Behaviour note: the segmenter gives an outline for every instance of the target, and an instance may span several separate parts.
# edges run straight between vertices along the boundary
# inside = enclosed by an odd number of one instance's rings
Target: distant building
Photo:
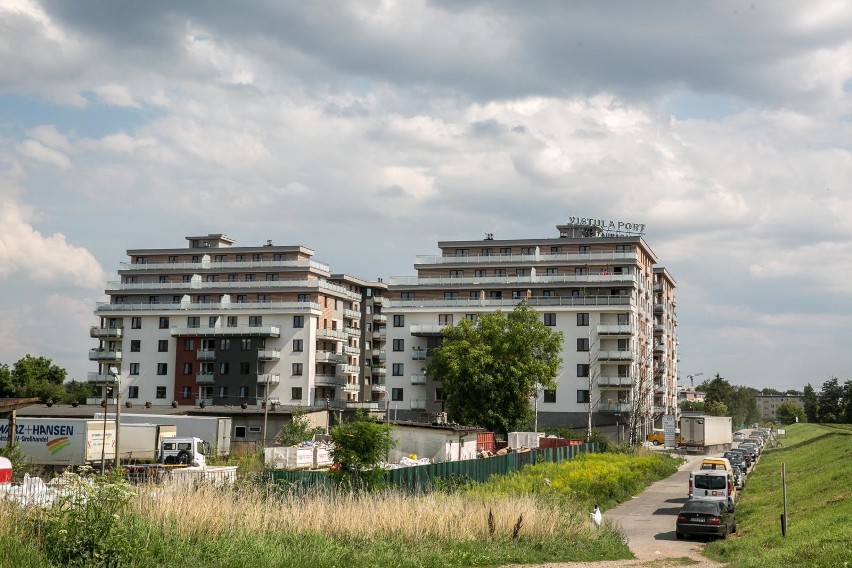
[[[792,402],[803,407],[804,405],[803,397],[796,395],[756,395],[756,402],[758,411],[762,420],[775,420],[779,406],[785,402]]]
[[[678,393],[678,403],[686,401],[693,402],[704,402],[706,395],[706,393],[702,391],[698,391],[693,387],[681,387]]]

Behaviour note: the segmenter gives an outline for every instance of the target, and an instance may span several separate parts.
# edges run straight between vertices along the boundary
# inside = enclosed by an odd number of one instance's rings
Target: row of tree
[[[756,396],[762,392],[751,387],[736,385],[732,385],[717,373],[712,379],[706,380],[696,387],[696,391],[705,392],[705,398],[703,402],[687,401],[681,404],[682,410],[689,410],[702,411],[709,415],[718,416],[731,416],[733,425],[751,424],[758,421],[760,417],[756,402]]]
[[[27,355],[10,367],[8,364],[0,364],[0,398],[39,398],[41,402],[45,403],[49,402],[70,404],[76,402],[81,404],[85,403],[87,398],[97,397],[99,392],[98,387],[87,382],[82,382],[74,380],[66,382],[67,373],[65,369],[54,364],[49,358]]]
[[[808,422],[831,423],[852,423],[852,380],[847,380],[841,384],[838,378],[833,378],[823,383],[821,390],[818,394],[809,382],[805,387],[803,393],[804,413]]]

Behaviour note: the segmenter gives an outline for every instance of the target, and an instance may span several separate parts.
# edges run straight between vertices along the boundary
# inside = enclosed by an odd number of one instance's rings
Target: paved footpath
[[[661,568],[687,565],[681,559],[687,557],[699,563],[688,565],[694,568],[713,568],[724,566],[701,555],[704,544],[701,540],[677,540],[675,534],[675,524],[677,515],[682,505],[687,499],[689,473],[697,469],[703,456],[686,456],[686,461],[675,474],[648,487],[644,492],[608,511],[603,511],[603,518],[619,524],[623,527],[630,548],[637,560],[602,561],[583,563],[553,563],[536,566],[540,568],[569,568],[594,566],[598,568],[614,568],[624,566],[650,566]]]

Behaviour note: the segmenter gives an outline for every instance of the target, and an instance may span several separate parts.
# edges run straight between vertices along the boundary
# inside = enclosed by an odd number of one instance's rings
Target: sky
[[[733,384],[786,389],[852,375],[852,4],[844,0],[671,2],[361,1],[145,2],[0,0],[0,358],[10,365],[27,354],[49,357],[79,380],[96,367],[87,359],[94,308],[131,248],[184,247],[186,235],[226,233],[239,245],[305,245],[334,270],[365,279],[413,274],[415,254],[436,254],[438,240],[554,237],[570,215],[645,223],[645,239],[677,281],[681,377],[698,374],[697,382],[718,373]]]

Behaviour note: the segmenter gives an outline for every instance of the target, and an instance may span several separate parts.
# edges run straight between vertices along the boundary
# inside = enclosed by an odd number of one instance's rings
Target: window
[[[219,280],[219,275],[207,275],[206,280],[208,282],[218,282]]]
[[[542,297],[556,297],[556,291],[554,290],[543,290],[542,293]]]
[[[503,277],[507,276],[507,274],[506,269],[495,269],[494,274],[495,277]]]
[[[630,349],[629,340],[627,339],[618,339],[617,342],[617,350],[620,351],[627,351]]]
[[[218,318],[217,316],[209,316],[208,319],[208,327],[212,328],[216,326]]]
[[[242,439],[246,438],[246,426],[235,426],[234,431],[234,438],[242,438]],[[242,255],[237,255],[240,256]],[[246,387],[241,387],[244,388]]]
[[[169,341],[167,340],[158,340],[158,352],[168,352]]]
[[[576,267],[575,270],[575,275],[579,276],[588,274],[588,268],[586,267]]]
[[[577,352],[585,352],[589,351],[590,344],[588,338],[577,338]]]
[[[178,257],[175,255],[171,256],[168,256],[168,263],[177,263],[178,261]]]
[[[588,377],[589,375],[589,364],[577,364],[577,377]]]
[[[173,295],[172,302],[174,304],[179,304],[181,301],[181,296],[179,295]]]
[[[447,300],[455,300],[459,298],[459,293],[457,292],[444,292],[444,299]]]
[[[228,387],[226,386],[220,386],[218,389],[218,397],[221,398],[227,398],[228,394]]]
[[[439,314],[438,317],[438,321],[439,325],[453,325],[453,314]]]
[[[241,294],[236,296],[236,303],[246,303],[247,301],[247,296]]]
[[[552,267],[550,267],[546,269],[546,275],[550,276],[554,276],[559,274],[558,268]]]
[[[481,250],[481,256],[492,256],[493,252],[493,249],[489,248],[484,248],[482,249]]]
[[[301,363],[292,363],[292,375],[299,376],[303,375],[303,364]]]
[[[224,375],[230,374],[229,373],[229,362],[220,362],[219,367],[219,374]]]
[[[160,317],[159,320],[159,329],[168,329],[169,325],[169,317]]]
[[[129,374],[132,375],[139,375],[140,371],[140,363],[130,363],[129,368]]]
[[[589,313],[577,313],[577,326],[589,326]]]
[[[617,323],[620,325],[628,325],[629,323],[629,314],[625,313],[619,313],[617,316]]]
[[[191,387],[189,386],[183,386],[181,389],[181,398],[184,399],[190,399],[191,397]]]
[[[393,339],[392,347],[393,351],[397,352],[404,351],[404,339]]]
[[[262,326],[262,316],[249,316],[249,327],[258,327]]]
[[[249,273],[245,275],[245,280],[246,282],[255,281],[257,275]]]
[[[414,300],[415,298],[415,293],[413,292],[401,292],[400,297],[403,300]]]
[[[543,403],[556,403],[556,389],[545,389],[543,392]]]
[[[183,283],[187,283],[191,282],[191,280],[192,276],[187,274],[182,276],[182,281]]]
[[[553,254],[557,254],[561,253],[561,247],[557,246],[551,246],[550,249],[550,253]]]
[[[278,274],[266,274],[265,277],[266,281],[278,281],[279,277]]]
[[[480,292],[475,290],[471,290],[469,294],[469,299],[473,300],[477,300],[480,299]]]
[[[133,352],[140,352],[141,350],[141,340],[131,340],[130,345],[130,351]]]
[[[392,394],[391,400],[394,401],[402,401],[403,399],[403,388],[393,388],[390,390],[392,390],[391,394]]]
[[[465,319],[470,320],[468,321],[475,322],[477,319],[477,314],[473,313],[467,313],[469,314],[465,314]]]
[[[249,388],[246,386],[241,386],[239,390],[239,397],[242,398],[248,398],[249,392]]]
[[[469,249],[455,249],[455,256],[460,257],[464,257],[469,256]]]
[[[207,294],[202,294],[197,296],[197,303],[208,303],[209,299]]]
[[[521,277],[530,275],[530,269],[524,268],[520,268],[516,269],[516,276],[521,276]]]
[[[149,296],[148,301],[149,304],[159,304],[160,302],[160,298],[159,296],[151,295],[153,296]]]
[[[393,327],[402,327],[404,326],[405,316],[403,315],[394,315],[393,318]]]
[[[192,328],[199,328],[200,326],[200,317],[196,316],[191,316],[187,318],[187,327]]]
[[[232,341],[228,338],[224,338],[226,339],[221,339],[219,342],[219,347],[220,351],[229,351],[230,349],[230,341]]]
[[[292,387],[291,390],[291,400],[302,400],[302,387]]]
[[[261,254],[253,254],[252,256],[252,260],[255,261],[262,261],[263,259],[263,255]]]
[[[524,291],[515,290],[511,292],[512,299],[520,299],[524,298]]]
[[[168,365],[167,363],[158,363],[157,366],[157,375],[167,375],[167,371]]]
[[[462,278],[464,275],[464,271],[460,269],[454,269],[449,271],[449,274],[451,278]]]
[[[184,342],[184,351],[186,352],[190,352],[194,350],[194,339],[190,338],[191,339],[185,339]]]
[[[402,363],[393,363],[392,366],[392,375],[395,376],[403,376],[404,370],[404,364]]]
[[[132,317],[131,320],[131,329],[141,329],[141,317]]]
[[[510,248],[500,248],[500,255],[503,256],[510,256],[512,253],[512,249]]]
[[[258,294],[257,297],[257,301],[260,303],[270,303],[271,301],[271,294]]]
[[[227,316],[226,323],[227,327],[237,327],[238,325],[238,316]]]
[[[247,375],[251,374],[250,366],[250,362],[240,362],[239,367],[239,373],[242,375]]]
[[[301,293],[297,295],[297,301],[300,302],[306,302],[310,301],[310,295],[308,294]]]
[[[632,250],[632,245],[616,245],[616,253],[630,253]]]
[[[591,247],[587,245],[579,245],[578,250],[579,254],[590,254],[591,252]]]
[[[544,325],[549,326],[557,326],[556,313],[544,313],[543,316]]]
[[[440,402],[445,401],[443,390],[444,389],[439,387],[435,389],[435,400],[436,402]]]
[[[155,397],[158,399],[165,399],[167,395],[167,387],[165,386],[157,386],[155,392]]]
[[[193,363],[191,362],[185,362],[183,365],[183,374],[186,375],[191,375],[193,372]]]
[[[252,348],[251,339],[249,338],[241,338],[240,343],[240,350],[243,351],[250,351]]]
[[[486,275],[486,270],[484,269],[475,269],[474,272],[474,277],[485,277]]]
[[[139,396],[139,387],[137,386],[129,386],[128,389],[128,398],[131,399],[137,399]]]
[[[577,390],[577,403],[583,403],[588,404],[590,401],[590,390]]]
[[[489,299],[502,299],[502,291],[489,291],[489,296],[488,294]]]
[[[297,316],[293,316],[293,327],[296,328],[303,328],[304,326],[304,316],[300,315],[295,315]]]
[[[292,348],[293,352],[303,352],[303,340],[301,339],[294,339],[292,343]]]

